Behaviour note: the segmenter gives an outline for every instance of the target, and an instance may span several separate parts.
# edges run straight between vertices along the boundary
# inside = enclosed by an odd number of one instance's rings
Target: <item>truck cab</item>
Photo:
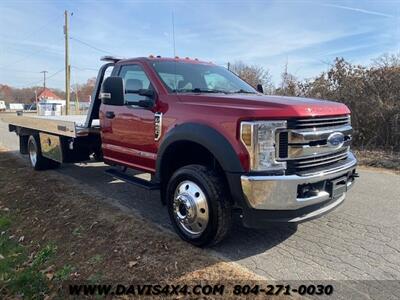
[[[356,159],[349,149],[351,141],[350,111],[345,105],[333,102],[301,98],[267,96],[259,92],[226,69],[210,63],[187,59],[151,57],[117,61],[111,76],[116,80],[108,88],[106,81],[101,95],[100,120],[104,161],[150,172],[160,184],[162,200],[167,204],[172,221],[180,236],[195,244],[214,242],[221,238],[218,223],[229,224],[235,214],[247,227],[263,227],[270,222],[302,222],[319,216],[333,209],[343,202],[346,192],[354,183]],[[119,90],[118,100],[112,99],[115,89]],[[207,231],[210,226],[215,228],[207,236]]]
[[[140,170],[151,174],[151,181],[146,182],[130,179],[136,184],[160,190],[161,200],[167,207],[172,224],[181,238],[197,246],[211,245],[220,242],[228,233],[233,220],[239,220],[246,227],[264,227],[273,222],[298,223],[313,219],[331,211],[342,204],[356,177],[356,159],[350,150],[352,131],[349,110],[344,104],[322,100],[264,95],[259,88],[254,88],[225,68],[195,59],[166,58],[150,56],[130,59],[105,58],[109,61],[100,69],[89,112],[84,125],[70,129],[69,137],[54,138],[63,134],[59,131],[51,132],[39,126],[35,118],[35,128],[29,128],[28,122],[14,121],[10,128],[26,138],[21,141],[22,152],[31,154],[29,140],[41,146],[36,146],[36,158],[40,157],[38,151],[48,145],[42,144],[40,134],[47,139],[54,139],[53,145],[59,144],[59,162],[64,162],[64,157],[69,157],[68,161],[85,160],[93,152],[108,165],[124,167],[109,173],[115,176],[129,181],[126,169]],[[26,137],[38,131],[42,131],[37,138]],[[111,76],[105,77],[106,70],[112,68]]]

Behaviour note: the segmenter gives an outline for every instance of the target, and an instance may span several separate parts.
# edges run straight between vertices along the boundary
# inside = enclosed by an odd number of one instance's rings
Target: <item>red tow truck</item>
[[[89,111],[86,116],[58,116],[48,117],[21,115],[5,115],[2,120],[9,123],[9,130],[17,133],[20,141],[20,153],[29,155],[32,166],[36,171],[57,167],[62,163],[86,161],[94,157],[111,166],[107,173],[113,176],[148,189],[159,189],[162,203],[166,204],[172,224],[181,238],[197,246],[212,245],[222,240],[228,233],[233,219],[239,219],[246,227],[263,227],[272,222],[287,222],[298,223],[318,217],[334,209],[343,202],[356,177],[356,159],[350,150],[352,131],[349,108],[340,103],[310,99],[264,95],[260,86],[255,89],[225,68],[195,59],[150,57],[128,59],[104,58],[107,62],[100,68]],[[151,181],[129,175],[126,169],[134,169],[151,174]],[[111,77],[104,76],[111,69]]]

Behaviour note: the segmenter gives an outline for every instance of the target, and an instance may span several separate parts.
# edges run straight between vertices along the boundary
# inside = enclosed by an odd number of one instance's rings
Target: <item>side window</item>
[[[141,66],[137,65],[125,65],[127,66],[122,66],[120,71],[119,76],[123,78],[125,90],[125,103],[128,104],[131,102],[136,102],[140,100],[145,100],[147,96],[142,96],[137,93],[141,89],[152,89],[151,84],[147,76]]]

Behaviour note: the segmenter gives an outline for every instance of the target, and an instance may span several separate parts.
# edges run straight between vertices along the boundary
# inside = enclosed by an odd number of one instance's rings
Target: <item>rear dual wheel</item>
[[[177,170],[172,176],[167,187],[167,202],[170,218],[175,229],[181,238],[197,246],[211,246],[221,241],[228,233],[231,226],[231,206],[226,187],[219,174],[211,169],[201,165],[188,165]]]
[[[35,170],[44,170],[49,169],[56,168],[60,166],[60,163],[47,158],[42,155],[40,144],[40,140],[38,135],[31,135],[28,140],[28,152],[31,165]]]

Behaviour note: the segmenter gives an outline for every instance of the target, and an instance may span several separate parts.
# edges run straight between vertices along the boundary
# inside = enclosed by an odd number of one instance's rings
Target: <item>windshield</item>
[[[152,63],[153,67],[170,92],[183,93],[252,93],[256,93],[253,87],[252,87],[230,71],[222,67],[214,65],[173,61],[157,61]]]

